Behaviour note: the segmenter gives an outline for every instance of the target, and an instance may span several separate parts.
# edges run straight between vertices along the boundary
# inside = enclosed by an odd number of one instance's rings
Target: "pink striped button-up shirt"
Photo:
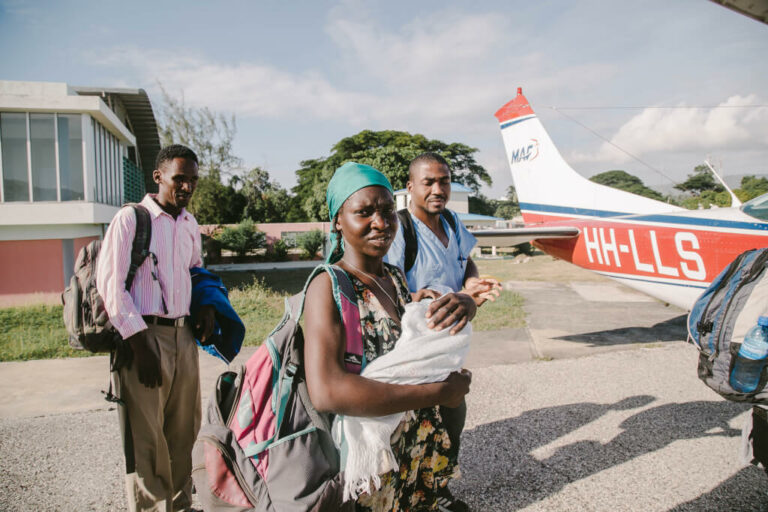
[[[152,315],[174,318],[188,315],[191,298],[191,281],[189,268],[202,266],[200,236],[197,221],[184,208],[175,220],[169,213],[165,213],[148,193],[140,203],[150,211],[152,229],[150,251],[157,256],[157,267],[153,262],[152,256],[148,257],[138,269],[130,292],[125,290],[125,282],[130,264],[130,256],[136,225],[135,212],[130,208],[122,208],[113,219],[105,235],[100,252],[97,273],[97,288],[105,303],[106,310],[112,324],[124,339],[148,327],[141,315]],[[167,314],[163,310],[163,297],[167,308]],[[157,276],[157,281],[153,276],[153,271]]]

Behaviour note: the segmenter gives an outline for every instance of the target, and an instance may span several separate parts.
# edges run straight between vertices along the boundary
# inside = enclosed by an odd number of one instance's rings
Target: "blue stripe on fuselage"
[[[597,273],[606,277],[617,279],[622,279],[634,281],[645,282],[656,284],[687,287],[695,288],[704,289],[708,288],[709,283],[704,283],[701,285],[696,285],[683,283],[663,281],[656,280],[650,279],[644,279],[632,277],[629,277],[625,274],[611,274],[598,271],[594,271]]]
[[[768,231],[768,223],[732,221],[728,220],[678,216],[674,215],[654,214],[647,215],[579,208],[537,204],[531,203],[520,203],[520,209],[544,213],[587,216],[602,218],[620,218],[627,220],[642,222],[680,224],[713,227]]]
[[[508,127],[515,124],[531,119],[535,117],[535,115],[529,115],[531,116],[516,119],[505,123],[501,124],[500,129],[503,130]]]

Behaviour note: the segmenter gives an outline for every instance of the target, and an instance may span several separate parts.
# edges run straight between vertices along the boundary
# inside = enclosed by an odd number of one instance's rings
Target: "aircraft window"
[[[745,213],[751,216],[764,221],[768,221],[768,194],[764,194],[746,202],[742,205],[741,210]]]

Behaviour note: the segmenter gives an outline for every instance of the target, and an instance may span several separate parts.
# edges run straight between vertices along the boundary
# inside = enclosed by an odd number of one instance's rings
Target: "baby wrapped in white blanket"
[[[397,384],[418,384],[444,381],[452,371],[460,370],[468,351],[472,328],[469,323],[456,335],[450,335],[450,328],[439,331],[429,330],[425,316],[430,301],[407,304],[401,322],[403,331],[394,348],[389,352],[377,358],[366,366],[360,375],[373,380]],[[340,449],[345,481],[344,500],[355,499],[361,493],[380,488],[380,474],[397,469],[398,463],[391,449],[390,442],[391,435],[409,411],[381,417],[336,416],[333,425],[333,436],[336,446]]]

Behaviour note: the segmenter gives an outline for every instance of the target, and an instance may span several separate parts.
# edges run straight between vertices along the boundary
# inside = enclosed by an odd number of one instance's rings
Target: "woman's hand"
[[[454,408],[460,406],[465,396],[469,391],[472,375],[468,369],[463,369],[459,372],[452,372],[447,379],[443,382],[444,388],[443,392],[444,396],[439,405]]]
[[[475,301],[471,296],[464,293],[450,293],[444,295],[430,304],[427,311],[426,316],[428,320],[428,327],[437,331],[445,329],[453,325],[453,327],[450,332],[451,335],[458,333],[468,322],[474,318],[477,308]]]

